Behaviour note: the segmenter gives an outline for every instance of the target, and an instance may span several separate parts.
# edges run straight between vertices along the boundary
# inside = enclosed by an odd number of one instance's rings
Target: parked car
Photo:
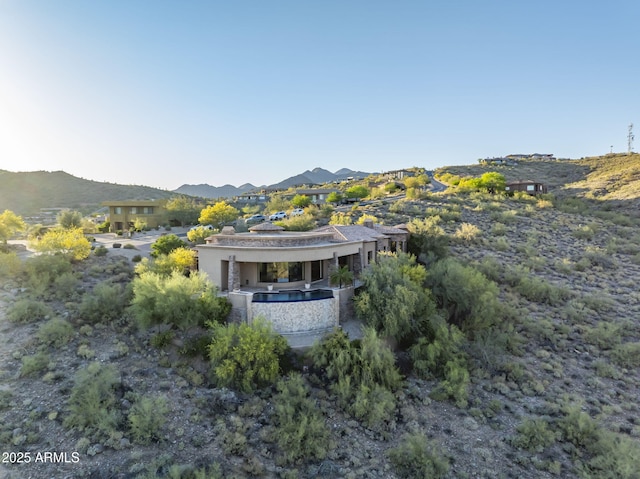
[[[269,219],[270,221],[274,221],[283,219],[287,218],[287,216],[286,212],[282,211],[281,211],[270,215]]]
[[[246,223],[260,223],[266,221],[267,218],[264,215],[260,214],[254,214],[246,220]]]
[[[291,216],[299,216],[304,214],[304,209],[302,208],[296,208],[291,212]]]

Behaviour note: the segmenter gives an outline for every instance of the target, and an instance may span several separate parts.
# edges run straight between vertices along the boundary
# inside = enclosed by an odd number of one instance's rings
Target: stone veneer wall
[[[247,314],[249,321],[257,316],[262,316],[272,323],[275,331],[282,334],[291,334],[327,330],[339,325],[339,299],[334,293],[334,298],[319,300],[293,302],[247,303]]]

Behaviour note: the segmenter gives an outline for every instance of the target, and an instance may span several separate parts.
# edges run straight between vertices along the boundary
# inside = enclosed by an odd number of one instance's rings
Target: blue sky
[[[627,125],[640,121],[639,2],[614,0],[606,2],[563,1],[441,0],[408,1],[348,0],[296,1],[0,0],[0,168],[12,171],[61,170],[87,179],[174,189],[183,184],[271,184],[313,167],[378,171],[414,166],[431,167],[475,163],[478,158],[518,153],[553,153],[559,157],[576,158],[627,150]]]

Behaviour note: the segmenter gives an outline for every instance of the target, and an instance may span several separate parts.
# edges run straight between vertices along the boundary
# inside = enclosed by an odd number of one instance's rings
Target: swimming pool
[[[266,292],[258,292],[253,294],[253,302],[269,303],[278,302],[294,302],[319,300],[333,298],[333,291],[328,289],[315,289],[313,290],[285,290]]]

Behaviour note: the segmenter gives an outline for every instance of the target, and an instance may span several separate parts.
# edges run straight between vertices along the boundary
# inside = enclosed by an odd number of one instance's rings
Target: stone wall
[[[278,333],[285,334],[299,333],[326,330],[338,326],[339,322],[339,297],[308,301],[290,302],[252,303],[248,304],[248,317],[252,319],[258,316],[262,316],[272,323],[274,328]]]

